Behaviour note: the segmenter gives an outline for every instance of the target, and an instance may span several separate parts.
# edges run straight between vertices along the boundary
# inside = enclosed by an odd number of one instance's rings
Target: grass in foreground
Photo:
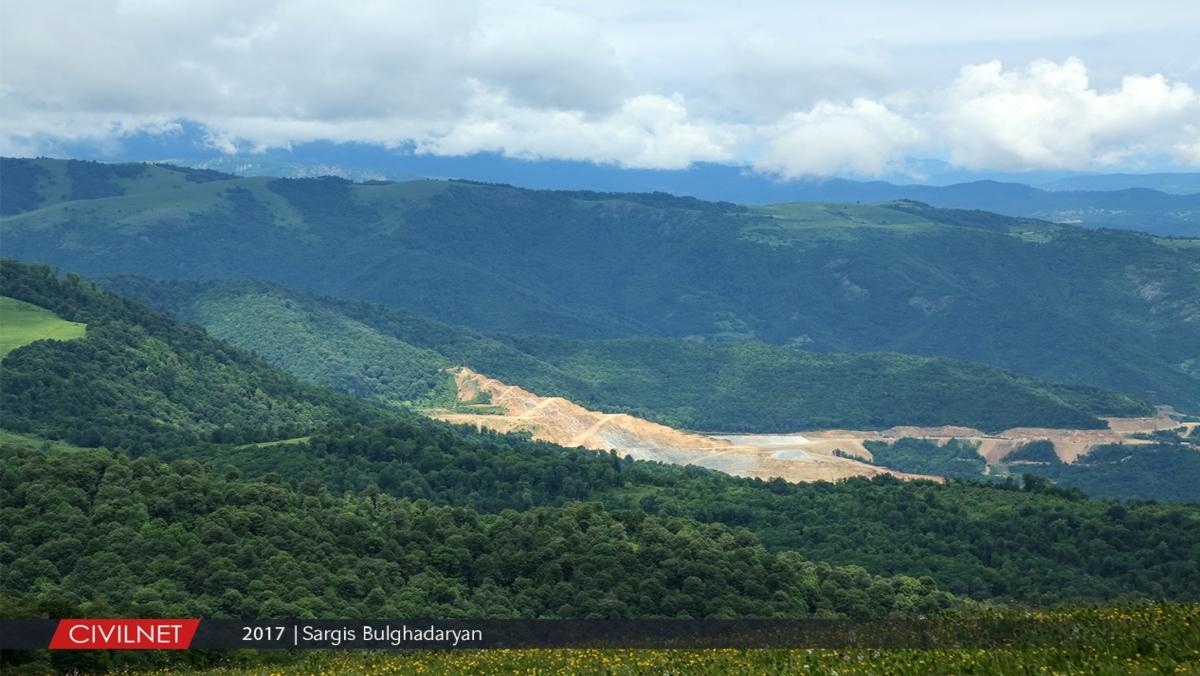
[[[12,350],[41,339],[68,340],[81,338],[85,335],[86,325],[61,319],[51,311],[26,302],[5,296],[0,296],[0,360]]]
[[[1049,649],[1022,651],[968,650],[903,650],[851,652],[830,650],[513,650],[399,654],[325,655],[287,668],[265,667],[259,669],[206,671],[198,673],[217,674],[560,674],[564,676],[600,674],[817,674],[902,676],[912,674],[1018,674],[1031,673],[1064,674],[1200,674],[1200,655],[1187,659],[1166,659],[1150,656],[1121,657],[1108,654],[1082,653],[1067,649]]]
[[[1036,615],[1045,618],[1078,621],[1082,638],[1075,646],[1020,649],[973,648],[969,649],[924,649],[658,650],[530,650],[306,653],[293,663],[209,669],[198,673],[238,675],[295,673],[300,674],[702,674],[870,674],[891,675],[934,674],[1200,674],[1200,605],[1160,605],[1107,609],[1082,609]]]

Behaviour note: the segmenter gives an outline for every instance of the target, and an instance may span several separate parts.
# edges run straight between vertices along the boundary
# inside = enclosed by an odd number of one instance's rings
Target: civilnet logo
[[[49,646],[53,650],[88,649],[172,650],[183,650],[189,648],[199,623],[199,619],[61,619]]]

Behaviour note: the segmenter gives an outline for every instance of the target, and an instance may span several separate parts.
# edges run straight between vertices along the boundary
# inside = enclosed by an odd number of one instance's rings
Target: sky
[[[139,134],[171,136],[192,121],[204,130],[203,143],[221,152],[250,154],[314,141],[359,142],[430,155],[463,156],[484,152],[526,159],[580,160],[640,169],[681,169],[699,161],[743,165],[782,179],[838,176],[869,177],[908,172],[913,158],[939,158],[964,169],[984,171],[1200,169],[1200,3],[1192,1],[925,2],[721,2],[685,1],[344,2],[209,0],[201,3],[93,0],[74,2],[0,0],[0,155],[49,155],[68,143],[88,142],[118,153],[123,140]]]

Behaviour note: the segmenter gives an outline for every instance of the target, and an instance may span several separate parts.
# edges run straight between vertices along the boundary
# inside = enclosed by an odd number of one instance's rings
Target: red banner
[[[200,619],[61,619],[49,646],[51,650],[91,649],[166,650],[181,650],[189,648],[199,623]]]

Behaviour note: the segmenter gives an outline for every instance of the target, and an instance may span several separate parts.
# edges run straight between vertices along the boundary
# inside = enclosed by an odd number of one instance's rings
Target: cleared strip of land
[[[972,442],[989,464],[999,464],[1010,453],[1024,444],[1044,440],[1053,443],[1056,455],[1065,463],[1071,463],[1095,447],[1109,444],[1144,445],[1155,443],[1136,435],[1181,428],[1187,432],[1198,425],[1193,422],[1180,422],[1164,415],[1154,417],[1132,418],[1104,418],[1110,428],[1101,430],[1087,430],[1044,428],[1012,428],[996,434],[986,434],[974,428],[949,426],[935,427],[900,426],[878,431],[846,430],[829,430],[809,431],[793,435],[723,435],[719,437],[735,443],[770,449],[794,448],[815,453],[831,453],[834,449],[870,460],[874,457],[864,445],[869,441],[892,442],[904,438],[914,438],[932,441],[941,445],[953,439]]]
[[[67,321],[60,318],[50,310],[6,296],[0,296],[0,360],[13,350],[35,341],[44,339],[67,340],[82,338],[86,332],[86,324]]]
[[[795,453],[776,447],[761,447],[715,436],[683,431],[625,414],[610,414],[592,411],[563,398],[541,396],[464,368],[454,370],[460,402],[489,400],[488,409],[498,407],[505,412],[499,415],[453,411],[430,411],[430,415],[445,421],[505,432],[527,432],[537,439],[573,447],[582,447],[602,451],[613,449],[638,459],[701,466],[739,476],[769,478],[780,477],[790,481],[833,481],[850,477],[889,474],[905,478],[926,478],[873,466],[820,449]]]
[[[1180,423],[1165,415],[1145,418],[1109,418],[1109,430],[1082,430],[1041,428],[1015,428],[993,435],[968,427],[895,427],[879,431],[822,430],[791,434],[711,435],[679,430],[625,414],[609,414],[590,410],[561,397],[543,397],[465,368],[454,369],[459,401],[465,404],[455,411],[431,410],[428,414],[444,421],[504,432],[528,432],[533,438],[572,447],[582,447],[601,451],[614,450],[638,459],[701,466],[739,476],[767,479],[777,477],[790,481],[834,481],[851,477],[889,474],[903,478],[935,478],[890,470],[841,455],[846,454],[869,461],[874,458],[864,444],[869,441],[891,442],[906,437],[925,439],[943,444],[954,438],[975,443],[980,454],[993,465],[1023,444],[1040,440],[1051,440],[1060,459],[1069,463],[1096,446],[1108,444],[1150,444],[1134,435],[1179,427]],[[472,401],[490,401],[477,406],[479,412],[470,412]]]

